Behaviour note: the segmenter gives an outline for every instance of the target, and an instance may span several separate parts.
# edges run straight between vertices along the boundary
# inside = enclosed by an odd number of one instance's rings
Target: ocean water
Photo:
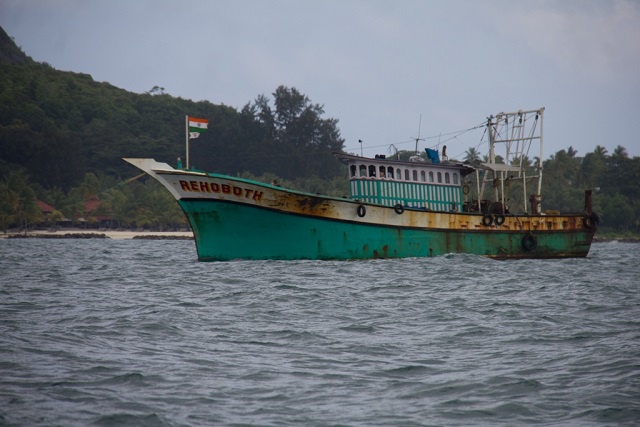
[[[199,263],[192,241],[0,239],[0,426],[511,426],[532,425],[561,426],[640,425],[640,243],[595,243],[587,259],[500,261],[465,255],[450,255],[429,259],[354,261],[244,261]]]

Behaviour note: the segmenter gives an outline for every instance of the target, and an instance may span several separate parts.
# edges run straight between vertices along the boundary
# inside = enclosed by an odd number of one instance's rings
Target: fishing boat
[[[350,189],[348,197],[334,197],[297,191],[272,184],[220,174],[180,168],[148,158],[128,158],[124,159],[160,182],[175,198],[185,213],[194,234],[198,259],[206,261],[278,259],[342,260],[441,256],[450,253],[474,254],[496,259],[587,257],[597,227],[598,217],[592,210],[590,190],[585,192],[584,212],[566,214],[542,210],[542,125],[544,108],[534,110],[500,113],[486,119],[489,153],[484,162],[473,163],[451,160],[437,149],[426,149],[426,156],[417,155],[404,161],[380,155],[370,158],[344,153],[334,153],[335,158],[346,165]],[[534,145],[540,145],[540,154],[533,170],[525,161]],[[514,185],[523,189],[519,206],[510,206]],[[503,150],[501,156],[495,153],[500,146]],[[527,197],[530,186],[534,191]]]

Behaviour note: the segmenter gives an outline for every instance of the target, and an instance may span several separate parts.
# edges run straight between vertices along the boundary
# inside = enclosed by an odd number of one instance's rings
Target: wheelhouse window
[[[426,173],[424,170],[420,172],[420,181],[422,182],[426,182]]]
[[[350,168],[350,177],[356,177],[357,169],[356,165],[351,165]]]
[[[360,177],[366,177],[367,175],[367,169],[365,165],[360,165]]]
[[[370,165],[369,168],[369,177],[374,177],[376,176],[376,172],[375,167],[374,165]]]
[[[433,183],[434,181],[434,175],[433,171],[430,171],[429,174],[429,182]]]
[[[401,180],[402,178],[402,176],[401,169],[397,168],[399,169],[396,169],[396,173],[397,179]]]
[[[405,180],[408,181],[410,180],[410,173],[408,169],[405,169]]]
[[[387,170],[387,177],[391,179],[395,178],[394,177],[394,171],[393,167],[388,167]]]
[[[445,182],[446,184],[450,184],[450,176],[449,172],[446,172],[445,175]]]
[[[453,173],[453,182],[454,184],[458,184],[458,175],[457,173]]]
[[[413,181],[416,182],[418,181],[418,174],[417,170],[413,170],[412,177],[413,177]]]
[[[442,183],[442,174],[441,172],[437,172],[437,181],[438,183]]]
[[[379,177],[382,178],[386,178],[386,171],[384,166],[380,166],[379,169]]]

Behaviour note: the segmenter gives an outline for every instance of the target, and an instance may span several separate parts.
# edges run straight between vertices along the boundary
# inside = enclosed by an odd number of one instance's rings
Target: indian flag
[[[188,117],[188,129],[190,133],[201,133],[206,131],[208,127],[208,119],[203,119],[191,117]]]

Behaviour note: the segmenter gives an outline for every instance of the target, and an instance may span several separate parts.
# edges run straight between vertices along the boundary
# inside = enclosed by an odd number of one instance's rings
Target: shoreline
[[[148,231],[96,230],[74,229],[62,229],[57,231],[47,230],[35,230],[27,232],[25,236],[23,232],[14,232],[0,233],[0,239],[29,238],[104,238],[120,240],[125,239],[137,239],[160,240],[166,239],[181,240],[190,240],[194,238],[192,231]]]

